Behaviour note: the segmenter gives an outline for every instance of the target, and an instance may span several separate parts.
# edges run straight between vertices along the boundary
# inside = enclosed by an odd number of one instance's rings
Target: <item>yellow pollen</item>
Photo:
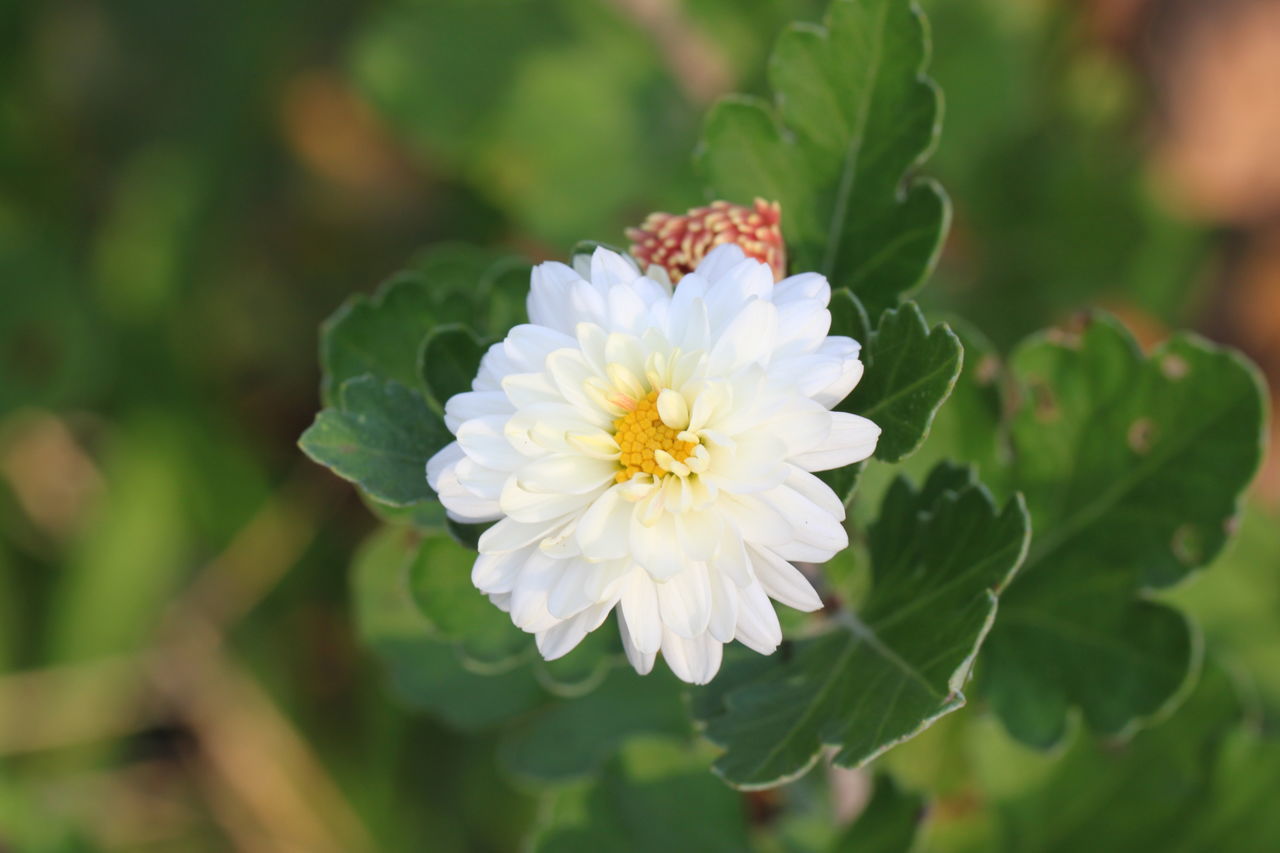
[[[680,431],[670,428],[663,423],[658,411],[657,402],[659,392],[655,390],[637,402],[634,409],[614,421],[615,437],[621,451],[620,464],[623,468],[614,475],[616,482],[623,483],[639,472],[660,476],[666,472],[655,460],[655,452],[659,450],[666,451],[676,462],[684,462],[697,446],[697,442],[680,441],[677,437]]]

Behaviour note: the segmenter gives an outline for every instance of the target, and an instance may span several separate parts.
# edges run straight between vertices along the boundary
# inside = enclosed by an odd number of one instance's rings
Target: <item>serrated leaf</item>
[[[1028,538],[1027,515],[1019,497],[998,511],[986,490],[963,471],[943,466],[918,491],[900,478],[886,495],[879,522],[869,531],[875,583],[860,616],[844,611],[833,631],[795,644],[794,650],[749,663],[745,671],[727,666],[711,687],[713,699],[694,706],[706,722],[707,736],[727,750],[714,767],[731,784],[746,788],[769,787],[808,770],[824,746],[836,747],[835,763],[857,767],[965,703],[960,689],[995,614],[996,596],[1021,561]]]
[[[434,300],[420,276],[410,271],[393,276],[372,298],[360,294],[352,297],[325,321],[321,329],[321,361],[324,374],[322,397],[326,405],[336,405],[339,388],[347,381],[365,375],[371,375],[398,382],[407,387],[420,387],[420,381],[416,369],[416,357],[423,338],[434,322]]]
[[[299,441],[300,447],[315,461],[330,468],[338,475],[354,483],[375,500],[394,506],[405,506],[436,497],[426,482],[425,466],[427,459],[452,439],[440,418],[430,407],[421,394],[394,381],[382,382],[372,377],[360,377],[343,384],[340,394],[340,408],[323,409]]]
[[[524,297],[528,284],[529,264],[488,251],[464,246],[443,246],[423,255],[405,270],[392,277],[373,295],[355,294],[324,323],[321,331],[322,395],[326,405],[335,405],[337,392],[344,382],[362,375],[372,375],[417,389],[423,388],[418,357],[425,337],[436,326],[465,322],[485,335],[502,334],[523,316]]]
[[[405,705],[429,712],[455,728],[469,731],[487,728],[539,705],[546,698],[528,666],[493,676],[479,675],[465,670],[450,643],[437,639],[412,600],[408,586],[409,570],[417,555],[417,536],[402,529],[384,528],[371,537],[356,556],[352,578],[357,630],[362,642],[375,653],[387,669],[393,691]]]
[[[528,656],[533,648],[532,638],[513,624],[509,616],[490,602],[488,597],[475,588],[470,579],[476,556],[441,531],[423,539],[409,568],[409,586],[413,600],[426,620],[442,639],[456,644],[464,660],[474,670],[483,674],[509,669]]]
[[[874,421],[883,430],[875,451],[876,458],[888,462],[897,462],[913,452],[923,443],[936,414],[949,395],[961,370],[964,352],[959,339],[944,323],[930,328],[918,306],[912,302],[883,313],[864,350],[865,374],[852,393],[837,407],[842,411],[855,413]]]
[[[470,390],[486,347],[476,334],[467,327],[457,324],[452,324],[434,328],[423,341],[419,361],[421,377],[430,397],[441,410],[450,397]]]
[[[748,204],[757,196],[781,202],[783,228],[793,271],[821,271],[836,285],[849,287],[876,314],[919,285],[931,269],[939,252],[949,216],[946,197],[935,183],[909,176],[935,146],[940,124],[940,92],[924,74],[929,50],[925,20],[916,6],[903,0],[834,0],[822,27],[796,23],[782,33],[768,65],[775,104],[737,97],[725,99],[713,108],[704,127],[699,161],[717,197]]]
[[[691,730],[683,702],[681,683],[667,670],[657,670],[648,676],[639,676],[629,668],[618,668],[609,673],[602,686],[582,697],[554,704],[525,720],[504,738],[499,753],[503,766],[517,777],[531,781],[562,782],[590,775],[628,739],[639,735],[690,736]]]
[[[547,815],[530,845],[536,853],[649,853],[653,851],[698,851],[702,853],[740,853],[749,849],[743,800],[706,773],[704,762],[681,746],[658,740],[644,739],[628,745],[608,764],[599,780],[589,785],[579,785],[557,793],[549,805]]]
[[[881,774],[875,777],[872,797],[854,823],[847,828],[830,848],[830,853],[901,853],[910,849],[918,832],[924,808],[924,799],[920,795],[902,791],[888,775]]]
[[[1254,370],[1237,355],[1189,335],[1177,336],[1144,358],[1129,334],[1113,320],[1099,317],[1079,333],[1035,337],[1012,355],[1011,368],[1021,404],[1010,422],[1014,458],[1007,485],[1025,493],[1036,533],[1023,573],[1006,594],[984,657],[982,688],[1012,734],[1028,743],[1047,747],[1062,736],[1069,707],[1078,705],[1093,730],[1116,735],[1167,706],[1185,682],[1195,655],[1194,634],[1181,612],[1148,599],[1145,590],[1169,585],[1212,559],[1224,544],[1242,492],[1258,467],[1262,450],[1264,409],[1261,387]]]

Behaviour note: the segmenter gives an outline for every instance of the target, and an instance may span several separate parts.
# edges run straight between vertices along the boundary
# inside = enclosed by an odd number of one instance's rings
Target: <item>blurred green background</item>
[[[364,3],[230,0],[20,0],[0,5],[0,850],[515,850],[534,818],[538,800],[497,775],[489,735],[463,735],[391,701],[377,665],[354,638],[347,566],[373,521],[349,488],[302,458],[294,443],[317,409],[316,327],[351,291],[372,289],[423,246],[458,240],[506,247],[535,258],[561,257],[581,238],[614,242],[653,209],[682,210],[705,200],[690,159],[704,109],[725,91],[765,92],[764,61],[775,34],[788,20],[817,20],[825,4],[808,0],[388,0]],[[1147,344],[1184,325],[1248,351],[1280,385],[1280,100],[1280,3],[1251,0],[927,0],[935,42],[933,74],[947,94],[944,138],[929,166],[955,201],[955,222],[940,270],[922,298],[933,313],[965,317],[1001,347],[1088,304],[1115,310]],[[1280,474],[1274,442],[1235,547],[1176,596],[1201,619],[1212,652],[1255,685],[1263,720],[1280,716]],[[903,775],[942,774],[926,742]],[[935,819],[964,821],[968,796],[961,786]],[[767,796],[747,803],[758,828],[772,819]]]

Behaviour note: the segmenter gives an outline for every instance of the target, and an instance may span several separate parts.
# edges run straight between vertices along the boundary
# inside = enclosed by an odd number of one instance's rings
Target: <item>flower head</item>
[[[768,264],[776,279],[784,278],[786,269],[785,247],[780,226],[781,213],[779,204],[758,199],[749,207],[718,200],[709,206],[694,208],[682,216],[659,212],[648,215],[641,227],[627,229],[626,236],[632,243],[630,252],[646,270],[653,265],[662,268],[673,282],[678,282],[687,274],[694,271],[706,256],[719,245],[733,244],[739,246],[747,256]]]
[[[497,521],[481,536],[472,581],[521,628],[536,635],[539,651],[549,660],[567,653],[616,608],[623,645],[636,671],[648,673],[659,653],[684,681],[706,683],[718,672],[723,645],[735,639],[765,655],[777,648],[782,632],[770,598],[802,610],[818,610],[822,601],[792,561],[825,562],[847,545],[842,501],[813,472],[851,464],[872,454],[880,429],[863,417],[829,410],[847,396],[862,374],[858,342],[828,334],[830,286],[822,275],[807,273],[775,282],[771,268],[731,244],[714,249],[676,288],[642,273],[630,259],[601,248],[579,270],[549,262],[533,269],[527,324],[518,326],[485,354],[471,391],[454,396],[446,403],[446,423],[457,438],[428,462],[428,477],[451,517],[464,522]]]

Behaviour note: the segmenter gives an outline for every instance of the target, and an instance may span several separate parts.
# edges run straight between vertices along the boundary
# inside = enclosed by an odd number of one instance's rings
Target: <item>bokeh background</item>
[[[423,246],[460,240],[509,248],[537,259],[562,256],[581,238],[621,243],[621,230],[654,209],[682,210],[705,200],[690,158],[704,109],[725,91],[764,92],[763,63],[776,32],[790,19],[817,20],[823,2],[718,0],[188,0],[20,0],[0,4],[0,850],[513,851],[537,811],[537,801],[496,774],[487,735],[461,735],[390,700],[375,661],[356,643],[348,603],[348,562],[373,522],[350,488],[302,458],[294,443],[317,409],[316,327],[351,291],[370,290]],[[1266,0],[924,0],[936,39],[932,74],[947,92],[945,131],[930,166],[955,201],[955,223],[938,273],[923,298],[934,313],[963,315],[1002,347],[1089,304],[1113,309],[1148,344],[1183,326],[1246,350],[1280,386],[1280,2]],[[1263,711],[1280,709],[1280,467],[1277,437],[1254,490],[1237,544],[1177,595],[1255,684]]]

